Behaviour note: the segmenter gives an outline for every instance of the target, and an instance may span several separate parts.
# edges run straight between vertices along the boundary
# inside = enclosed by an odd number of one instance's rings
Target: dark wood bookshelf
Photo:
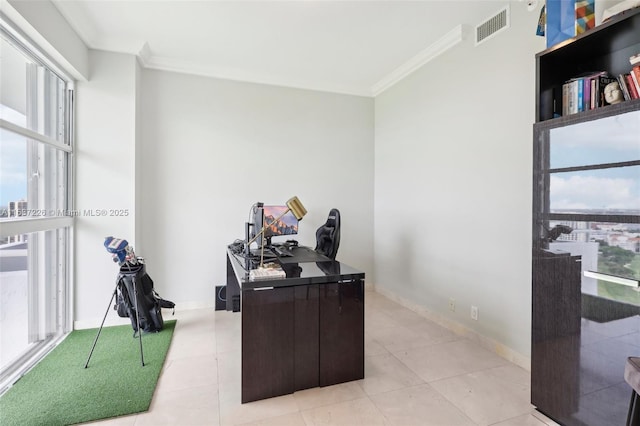
[[[620,74],[627,73],[632,69],[629,59],[632,55],[640,53],[640,7],[616,15],[606,22],[580,35],[567,40],[543,51],[536,55],[536,122],[546,121],[554,118],[554,99],[556,104],[561,104],[561,97],[562,86],[567,80],[589,72],[607,71],[611,75],[616,77]],[[594,113],[598,109],[576,113],[580,116]],[[633,100],[625,102],[638,102],[638,100]],[[607,108],[612,106],[600,107]]]
[[[584,275],[587,268],[606,273],[607,269],[599,269],[600,244],[594,248],[596,239],[575,235],[559,242],[550,231],[555,222],[580,231],[592,229],[590,224],[605,223],[635,230],[640,222],[640,206],[626,206],[622,209],[596,208],[553,208],[553,178],[563,175],[578,174],[589,177],[610,171],[612,176],[621,171],[640,171],[640,155],[633,149],[625,156],[606,155],[609,150],[614,150],[623,130],[640,146],[640,137],[628,114],[640,118],[640,98],[554,118],[554,101],[561,111],[562,85],[568,80],[588,73],[606,71],[613,77],[631,71],[630,56],[640,53],[640,7],[624,12],[595,28],[536,54],[536,122],[533,127],[532,267],[531,403],[542,413],[564,426],[599,426],[605,424],[624,424],[630,388],[625,386],[623,375],[625,357],[637,355],[633,348],[623,343],[627,330],[637,330],[640,308],[599,289],[603,282]],[[554,143],[572,142],[577,150],[572,152],[553,149]],[[575,194],[591,193],[598,198],[598,188],[571,187]],[[582,135],[591,131],[597,136],[581,143]],[[607,339],[593,338],[606,329]],[[597,155],[583,155],[595,146]],[[555,162],[559,159],[572,158],[570,162]]]

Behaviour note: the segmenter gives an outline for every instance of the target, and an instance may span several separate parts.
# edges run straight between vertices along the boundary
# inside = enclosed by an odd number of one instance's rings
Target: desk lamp
[[[300,201],[296,195],[286,202],[287,209],[269,224],[265,224],[265,219],[263,215],[263,225],[260,231],[251,239],[247,243],[247,247],[257,239],[260,235],[264,235],[265,230],[284,216],[284,215],[290,211],[296,218],[299,221],[306,215],[307,211]],[[261,251],[260,268],[264,267],[263,266],[264,248],[264,242],[261,246]]]

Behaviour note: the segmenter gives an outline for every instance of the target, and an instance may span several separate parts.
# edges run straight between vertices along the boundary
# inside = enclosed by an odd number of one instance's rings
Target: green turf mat
[[[130,325],[103,328],[87,369],[84,367],[98,329],[77,330],[73,332],[0,398],[0,425],[6,426],[13,425],[29,426],[42,425],[67,425],[135,413],[148,410],[173,334],[176,320],[164,322],[164,329],[158,333],[143,334],[142,338],[145,367],[141,366],[138,338],[133,338],[133,331]]]

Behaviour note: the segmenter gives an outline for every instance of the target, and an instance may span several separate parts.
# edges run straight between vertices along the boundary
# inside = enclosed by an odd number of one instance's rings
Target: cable
[[[224,288],[225,290],[226,286],[220,286],[219,290],[218,291],[218,299],[224,302],[226,302],[226,292],[225,294],[225,298],[222,298],[221,294]]]

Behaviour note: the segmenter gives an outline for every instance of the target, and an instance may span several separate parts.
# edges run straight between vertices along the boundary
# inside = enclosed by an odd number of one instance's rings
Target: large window
[[[9,23],[0,20],[0,130],[0,393],[7,387],[71,329],[71,245],[73,228],[71,171],[72,161],[72,119],[73,101],[72,80]]]

